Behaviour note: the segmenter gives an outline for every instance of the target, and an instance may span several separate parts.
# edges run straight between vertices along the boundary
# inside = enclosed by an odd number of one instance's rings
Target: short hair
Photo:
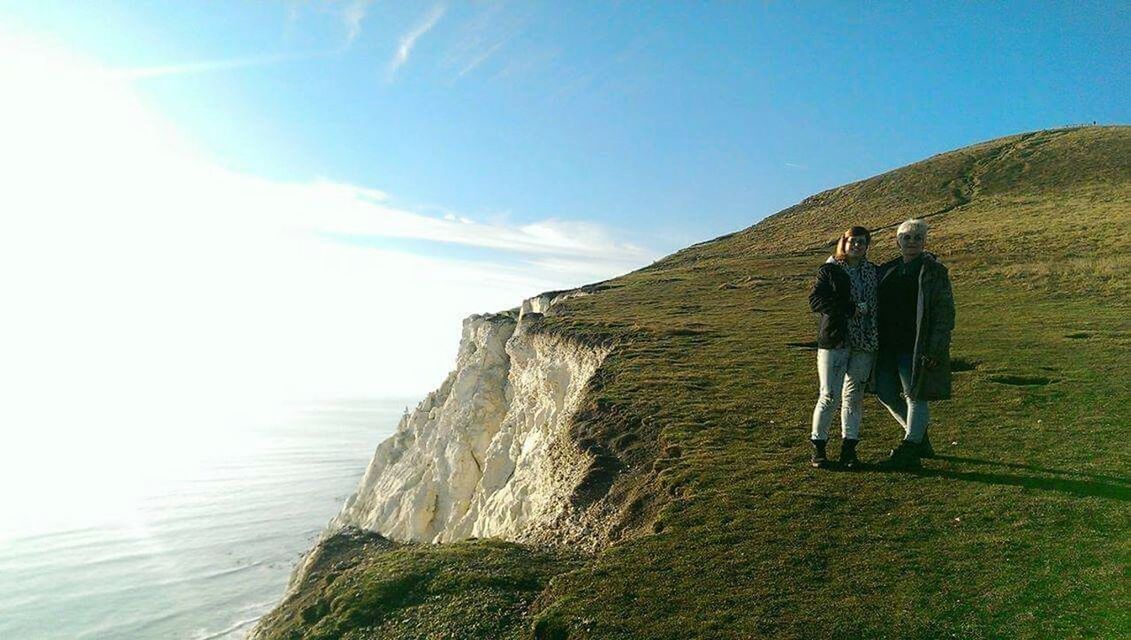
[[[897,239],[900,236],[913,231],[919,232],[923,237],[925,239],[928,233],[929,225],[921,219],[910,219],[900,224],[896,232]]]
[[[871,243],[871,234],[869,230],[862,226],[854,226],[846,230],[838,240],[836,244],[836,249],[834,255],[835,259],[842,260],[846,259],[847,249],[847,242],[850,237],[864,236],[868,245]]]

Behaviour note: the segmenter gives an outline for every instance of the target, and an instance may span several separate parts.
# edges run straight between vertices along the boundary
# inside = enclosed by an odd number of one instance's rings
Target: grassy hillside
[[[604,530],[605,550],[591,556],[486,541],[431,547],[385,545],[314,573],[291,601],[272,614],[269,638],[1118,638],[1131,636],[1131,456],[1128,449],[1131,319],[1131,127],[1096,127],[1025,134],[979,144],[814,196],[750,228],[679,252],[646,268],[608,282],[596,294],[563,302],[537,329],[617,344],[592,385],[590,403],[575,428],[577,440],[617,461],[608,500],[620,510]],[[959,364],[952,401],[932,403],[932,439],[940,456],[916,471],[828,471],[806,466],[808,424],[817,390],[814,352],[803,347],[816,333],[805,299],[814,274],[839,232],[854,222],[877,229],[870,257],[878,262],[895,256],[894,226],[913,215],[932,223],[928,247],[950,266],[958,308],[952,352]],[[872,398],[865,405],[861,458],[875,462],[900,439],[897,425]]]

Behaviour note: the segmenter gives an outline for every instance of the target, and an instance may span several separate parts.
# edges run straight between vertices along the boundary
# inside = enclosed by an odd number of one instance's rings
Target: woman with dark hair
[[[877,295],[877,267],[866,258],[871,238],[870,232],[865,227],[853,226],[838,239],[835,253],[819,268],[816,282],[809,296],[810,310],[820,314],[817,360],[820,395],[813,413],[811,435],[812,452],[811,465],[818,468],[828,466],[826,451],[829,426],[838,403],[841,409],[842,445],[839,462],[850,468],[858,464],[856,446],[859,441],[863,393],[870,377],[878,342],[876,317]]]

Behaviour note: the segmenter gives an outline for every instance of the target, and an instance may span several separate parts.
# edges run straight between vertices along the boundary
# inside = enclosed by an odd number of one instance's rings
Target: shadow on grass
[[[1126,502],[1131,500],[1131,478],[1081,473],[1025,465],[951,456],[936,456],[936,460],[968,464],[997,466],[1027,470],[1039,473],[1086,476],[1090,479],[1064,478],[977,471],[961,471],[949,469],[917,468],[898,468],[870,465],[865,470],[886,473],[904,473],[920,477],[935,477],[988,484],[1025,487],[1031,489],[1056,491],[1082,497],[1095,497],[1115,499]]]
[[[1031,471],[1040,473],[1083,477],[1103,481],[1109,481],[1120,484],[1131,485],[1131,476],[1121,476],[1098,474],[1080,471],[1057,469],[1017,463],[1011,463],[981,459],[947,455],[936,455],[933,459],[963,464],[997,466],[1015,469]]]
[[[927,477],[938,477],[991,484],[1018,486],[1035,489],[1058,491],[1082,497],[1090,497],[1112,498],[1122,501],[1131,501],[1131,487],[1098,481],[1015,475],[1000,473],[969,472],[929,469],[916,469],[909,471],[915,475]]]

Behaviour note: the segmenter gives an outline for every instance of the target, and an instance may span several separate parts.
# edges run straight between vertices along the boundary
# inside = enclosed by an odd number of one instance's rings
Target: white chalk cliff
[[[582,292],[547,294],[525,301],[519,313],[474,315],[464,320],[456,367],[441,386],[402,419],[395,434],[379,446],[356,492],[330,524],[331,531],[352,525],[401,541],[443,542],[478,537],[495,537],[518,541],[568,520],[569,499],[590,466],[592,454],[584,452],[569,437],[569,424],[584,399],[587,385],[609,351],[567,338],[528,331],[531,321],[561,300]]]

